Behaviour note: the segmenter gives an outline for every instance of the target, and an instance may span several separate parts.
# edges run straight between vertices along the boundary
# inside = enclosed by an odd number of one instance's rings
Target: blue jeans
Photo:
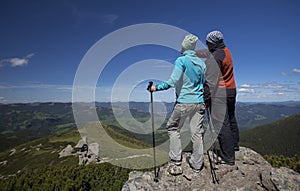
[[[190,163],[194,169],[200,169],[203,163],[203,154],[204,150],[203,145],[203,137],[204,131],[203,126],[203,122],[205,110],[205,104],[203,103],[190,104],[176,103],[173,111],[171,116],[168,121],[167,126],[168,133],[170,140],[170,144],[169,159],[177,161],[183,160],[181,158],[182,153],[181,142],[180,131],[187,117],[189,119],[191,135],[191,139],[193,146],[193,151],[191,156]]]

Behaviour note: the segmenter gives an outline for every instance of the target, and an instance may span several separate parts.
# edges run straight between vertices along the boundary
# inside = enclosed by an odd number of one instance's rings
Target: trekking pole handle
[[[148,91],[151,91],[151,86],[152,88],[153,83],[154,82],[150,81],[147,88]]]

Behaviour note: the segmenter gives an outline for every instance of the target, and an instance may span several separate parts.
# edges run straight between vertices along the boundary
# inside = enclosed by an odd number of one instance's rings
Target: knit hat
[[[182,52],[186,50],[194,50],[196,46],[197,40],[198,42],[198,37],[192,34],[189,34],[185,36],[184,41],[183,39],[181,46],[182,44]]]
[[[223,34],[219,31],[215,30],[217,31],[213,31],[211,32],[207,35],[206,40],[207,41],[211,43],[215,44],[224,40],[224,38]]]

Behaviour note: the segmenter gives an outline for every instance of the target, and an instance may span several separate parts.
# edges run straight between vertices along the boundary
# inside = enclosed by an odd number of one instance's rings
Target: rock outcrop
[[[59,153],[60,157],[75,155],[79,157],[79,163],[77,164],[82,165],[92,163],[96,163],[100,161],[98,157],[99,153],[99,144],[95,142],[93,143],[88,144],[88,141],[86,136],[85,136],[80,139],[73,149],[71,145],[69,145]],[[77,150],[78,151],[74,153],[75,150]]]
[[[210,166],[207,155],[205,157],[204,169],[199,173],[192,173],[191,181],[185,178],[185,173],[190,172],[191,170],[185,159],[190,154],[185,152],[182,164],[183,174],[175,176],[171,175],[167,172],[168,164],[164,165],[160,169],[158,182],[154,182],[154,176],[153,172],[146,172],[134,171],[129,174],[129,179],[123,186],[122,191],[136,191],[141,190],[145,191],[158,190],[166,190],[170,191],[174,190],[185,191],[198,191],[233,190],[245,191],[248,190],[272,190],[276,191],[280,190],[300,190],[300,174],[288,168],[273,168],[261,155],[250,149],[242,147],[241,146],[240,151],[236,152],[236,162],[234,166],[224,165],[224,164],[216,166],[217,170],[215,171],[220,184],[215,184],[212,182],[212,178]]]
[[[70,145],[66,145],[68,146],[64,148],[59,154],[59,158],[70,156],[75,155],[73,154],[74,150],[73,147]]]
[[[63,157],[72,156],[78,156],[79,158],[79,163],[77,164],[81,165],[100,162],[99,157],[98,159],[99,149],[99,145],[98,143],[94,143],[88,144],[87,139],[87,137],[84,137],[78,141],[74,148],[70,145],[69,145],[62,150],[59,154],[59,158]]]

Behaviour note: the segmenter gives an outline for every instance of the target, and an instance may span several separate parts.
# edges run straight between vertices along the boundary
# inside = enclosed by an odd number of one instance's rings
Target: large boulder
[[[241,147],[240,151],[236,152],[236,163],[234,166],[224,165],[220,165],[216,166],[217,170],[215,171],[220,184],[213,184],[210,166],[207,155],[205,155],[205,165],[203,170],[199,173],[193,173],[190,181],[186,178],[185,173],[192,171],[185,160],[189,153],[185,153],[184,155],[182,164],[183,174],[175,176],[171,175],[167,172],[168,164],[164,165],[160,169],[158,182],[154,182],[154,177],[153,172],[144,172],[134,171],[129,174],[129,179],[123,186],[122,191],[153,190],[164,190],[197,191],[203,190],[207,191],[224,190],[240,190],[238,191],[255,190],[300,190],[300,174],[288,168],[274,168],[260,155],[254,151],[248,148]]]
[[[78,151],[77,154],[79,158],[79,163],[77,164],[81,165],[98,162],[100,161],[98,157],[99,153],[99,143],[96,143],[96,142],[88,144],[86,135],[85,137],[84,135],[81,140],[80,139],[75,147]]]
[[[62,150],[59,154],[59,158],[63,157],[72,156],[74,151],[73,147],[71,145],[67,145],[67,147]]]
[[[84,146],[82,145],[89,143],[87,141],[87,137],[85,136],[83,136],[82,139],[79,140],[77,144],[76,144],[74,148],[79,149],[82,147]]]

